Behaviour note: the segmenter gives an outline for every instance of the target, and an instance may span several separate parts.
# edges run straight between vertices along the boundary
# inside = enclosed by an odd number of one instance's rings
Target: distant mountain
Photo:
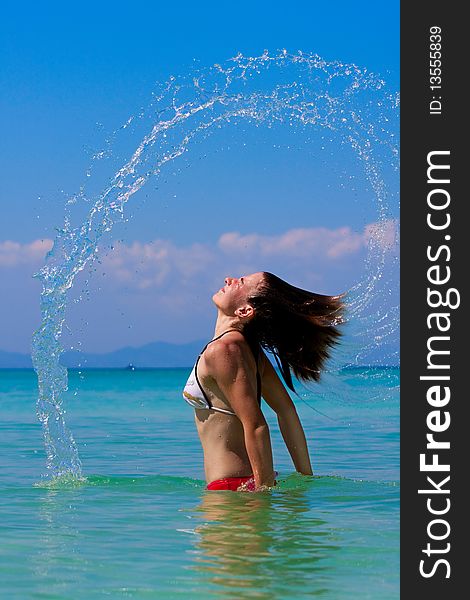
[[[0,368],[32,368],[32,363],[30,355],[17,353],[8,352],[0,350]]]
[[[163,342],[150,343],[140,347],[127,347],[105,354],[83,353],[71,350],[63,353],[60,360],[61,364],[68,368],[124,368],[131,364],[137,368],[152,368],[191,367],[194,363],[197,356],[206,342],[201,340],[183,344],[174,344]],[[31,356],[24,354],[0,351],[0,368],[32,368]]]
[[[64,352],[60,359],[61,364],[68,368],[125,368],[130,365],[139,368],[151,368],[192,367],[197,357],[207,340],[199,340],[184,344],[175,344],[164,342],[153,342],[140,347],[126,347],[106,354],[84,353],[73,351]],[[395,347],[384,344],[380,349],[375,349],[362,357],[361,364],[366,365],[396,364]],[[25,354],[8,352],[0,350],[0,368],[32,368],[31,356]],[[393,360],[382,360],[386,356],[395,356]]]
[[[153,342],[140,347],[125,347],[109,353],[103,354],[81,353],[74,351],[65,352],[61,358],[61,364],[67,367],[104,368],[124,368],[131,364],[137,368],[153,368],[188,367],[193,365],[196,358],[204,345],[205,341],[196,341],[184,344],[175,344],[164,342]]]

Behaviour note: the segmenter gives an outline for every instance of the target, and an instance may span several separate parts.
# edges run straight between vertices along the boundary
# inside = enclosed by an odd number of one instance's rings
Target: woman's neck
[[[240,321],[237,317],[225,315],[219,311],[218,314],[215,326],[214,337],[216,337],[220,335],[224,332],[228,330],[233,329],[241,330]]]

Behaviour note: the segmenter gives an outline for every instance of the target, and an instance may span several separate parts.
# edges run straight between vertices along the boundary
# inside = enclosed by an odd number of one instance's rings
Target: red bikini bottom
[[[243,484],[243,489],[249,491],[255,491],[255,481],[253,475],[243,477],[229,477],[216,480],[208,484],[206,490],[223,490],[238,491],[238,488]],[[275,473],[276,477],[278,474],[276,471]],[[273,484],[276,485],[276,480]]]
[[[254,491],[255,487],[255,481],[252,475],[245,477],[231,477],[219,479],[212,482],[207,485],[207,490],[226,490],[237,491],[240,486],[245,483],[244,488],[250,491]]]

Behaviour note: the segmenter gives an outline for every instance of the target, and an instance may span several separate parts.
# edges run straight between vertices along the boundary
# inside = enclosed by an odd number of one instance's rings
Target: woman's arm
[[[249,348],[244,340],[226,340],[218,342],[217,347],[205,352],[205,360],[220,389],[229,401],[231,406],[243,425],[245,445],[254,476],[256,488],[274,485],[273,459],[269,429],[256,399],[256,381],[254,360]]]
[[[271,408],[276,412],[281,433],[294,464],[296,470],[301,473],[307,475],[312,475],[313,473],[306,440],[304,431],[293,402],[271,363],[263,352],[264,360],[264,370],[262,382],[262,387],[263,397]]]
[[[304,431],[296,411],[294,407],[294,410],[288,414],[284,415],[278,415],[278,419],[279,425],[282,435],[293,461],[296,471],[305,475],[312,475],[313,473]]]

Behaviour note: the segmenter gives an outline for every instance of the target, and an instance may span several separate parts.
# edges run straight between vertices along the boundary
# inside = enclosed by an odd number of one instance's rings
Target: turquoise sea
[[[206,492],[201,453],[191,410],[180,395],[190,369],[71,371],[65,404],[67,422],[77,442],[84,473],[83,482],[51,484],[44,479],[45,459],[41,428],[35,414],[37,376],[30,370],[0,370],[0,597],[11,599],[177,598],[332,599],[354,598],[386,600],[399,597],[399,369],[361,369],[342,371],[333,396],[328,394],[328,380],[303,398],[321,414],[294,397],[307,436],[316,476],[304,477],[293,473],[293,468],[278,429],[275,415],[263,404],[272,435],[275,467],[280,472],[278,488],[264,493]]]

